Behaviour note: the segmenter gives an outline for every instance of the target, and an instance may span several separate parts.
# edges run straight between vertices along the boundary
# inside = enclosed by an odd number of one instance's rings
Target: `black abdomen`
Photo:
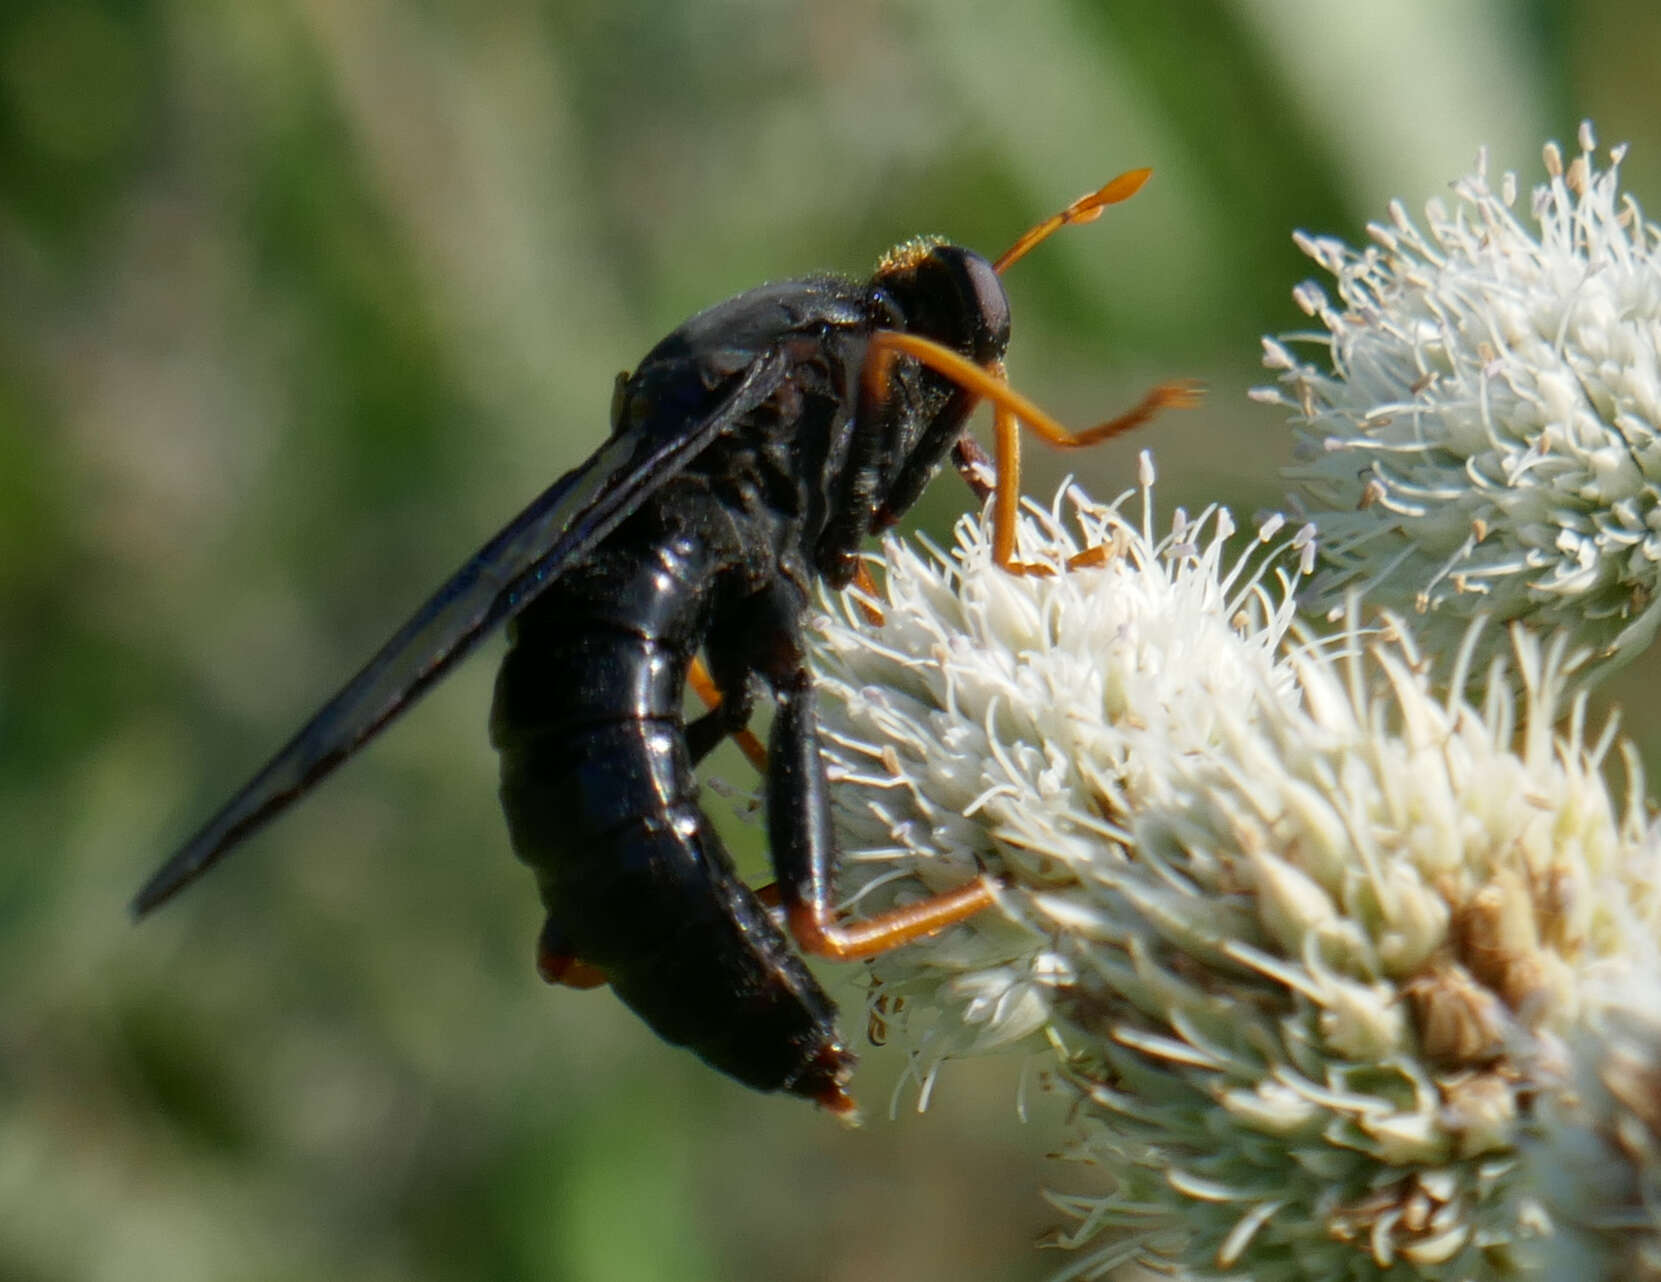
[[[852,1060],[840,1049],[833,1006],[754,896],[734,874],[729,855],[699,807],[681,710],[687,666],[709,623],[724,559],[707,538],[685,533],[665,539],[645,512],[545,592],[519,617],[496,686],[491,735],[501,755],[501,794],[515,851],[536,874],[551,933],[573,955],[602,970],[618,995],[661,1035],[752,1087],[821,1097]]]

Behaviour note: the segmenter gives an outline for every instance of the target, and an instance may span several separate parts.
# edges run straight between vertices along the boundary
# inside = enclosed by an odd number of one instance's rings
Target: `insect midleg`
[[[709,711],[687,728],[687,741],[692,758],[695,764],[724,737],[730,736],[748,761],[759,772],[765,772],[767,765],[767,750],[755,733],[744,726],[732,731],[719,717],[723,704],[722,694],[702,657],[694,656],[688,669],[688,684]],[[708,733],[700,728],[708,725]]]
[[[572,952],[569,943],[561,937],[552,919],[547,919],[538,935],[536,946],[536,971],[547,984],[577,989],[590,989],[606,985],[609,981],[603,970],[582,960]]]
[[[988,370],[947,347],[920,336],[896,330],[878,330],[869,340],[863,377],[884,380],[896,352],[910,357],[993,404],[995,429],[994,532],[994,561],[1011,573],[1050,573],[1048,566],[1016,561],[1014,551],[1019,501],[1019,423],[1024,423],[1051,447],[1066,449],[1089,447],[1137,427],[1165,409],[1197,406],[1203,391],[1197,382],[1181,380],[1157,384],[1135,407],[1121,415],[1081,430],[1070,430],[1004,381],[1001,369]]]

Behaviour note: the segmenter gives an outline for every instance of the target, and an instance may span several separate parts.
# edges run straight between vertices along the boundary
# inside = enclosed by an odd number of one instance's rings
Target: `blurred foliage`
[[[1018,1061],[949,1069],[926,1117],[882,1118],[903,1063],[873,1051],[858,1082],[873,1124],[849,1135],[798,1102],[755,1097],[658,1043],[604,995],[546,991],[530,970],[535,898],[507,851],[483,727],[492,663],[476,660],[321,793],[190,896],[134,931],[123,905],[144,874],[475,545],[601,438],[614,374],[693,310],[759,281],[829,267],[863,273],[888,243],[927,230],[994,252],[1029,223],[1120,169],[1152,163],[1156,182],[1094,227],[1058,238],[1013,273],[1015,379],[1071,422],[1117,410],[1158,377],[1205,376],[1211,401],[1123,446],[1065,460],[1102,496],[1123,486],[1137,448],[1160,451],[1164,504],[1274,506],[1285,433],[1241,393],[1257,379],[1257,335],[1299,325],[1287,291],[1310,271],[1288,241],[1294,226],[1355,236],[1393,194],[1416,206],[1467,169],[1479,143],[1531,180],[1541,141],[1592,115],[1604,141],[1631,140],[1630,185],[1658,208],[1661,138],[1649,68],[1661,18],[1642,2],[1324,5],[1315,0],[846,4],[351,0],[10,0],[0,18],[0,833],[0,1276],[21,1279],[694,1279],[1041,1278],[1057,1264],[1030,1244],[1054,1219],[1035,1190],[1054,1173],[1043,1158],[1067,1133],[1043,1099],[1025,1129],[1013,1120]],[[1616,692],[1654,757],[1644,664]],[[919,519],[940,531],[965,502],[949,478],[933,488]],[[1043,495],[1064,465],[1035,455],[1029,489]],[[858,984],[834,975],[853,1031],[860,1021]]]

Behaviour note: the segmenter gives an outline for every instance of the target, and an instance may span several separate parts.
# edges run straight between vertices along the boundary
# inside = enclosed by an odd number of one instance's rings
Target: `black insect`
[[[1140,187],[1147,171],[1125,175],[1028,233],[998,264],[940,240],[913,241],[888,254],[868,282],[823,275],[753,289],[699,314],[653,348],[617,389],[610,437],[586,463],[561,478],[467,562],[221,811],[156,873],[134,901],[139,915],[157,907],[308,790],[405,709],[498,624],[511,620],[511,646],[497,680],[490,734],[501,755],[501,794],[515,851],[534,870],[547,914],[538,953],[544,976],[565,983],[606,982],[660,1035],[755,1089],[790,1091],[844,1114],[854,1107],[844,1089],[854,1061],[836,1027],[835,1008],[755,894],[741,882],[698,801],[693,766],[725,737],[743,730],[762,685],[776,701],[766,768],[767,829],[786,921],[799,946],[828,956],[867,956],[967,917],[990,901],[980,881],[931,902],[850,926],[834,920],[835,851],[802,625],[817,580],[839,588],[854,579],[862,540],[906,511],[955,445],[965,475],[981,475],[964,422],[982,396],[998,405],[1001,447],[1019,417],[1062,445],[1101,439],[1189,396],[1182,386],[1160,387],[1131,415],[1072,436],[1007,389],[1000,378],[1011,313],[997,272],[1058,225],[1086,219]],[[684,688],[701,652],[720,702],[688,724],[682,715]],[[1000,492],[1014,497],[1015,458],[1000,453]]]

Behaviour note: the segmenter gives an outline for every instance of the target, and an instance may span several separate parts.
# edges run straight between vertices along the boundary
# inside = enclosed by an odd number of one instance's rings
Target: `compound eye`
[[[999,276],[989,261],[973,251],[954,246],[941,248],[948,253],[959,279],[966,311],[975,318],[972,333],[975,361],[983,365],[1002,358],[1007,350],[1011,329],[1010,306]]]

